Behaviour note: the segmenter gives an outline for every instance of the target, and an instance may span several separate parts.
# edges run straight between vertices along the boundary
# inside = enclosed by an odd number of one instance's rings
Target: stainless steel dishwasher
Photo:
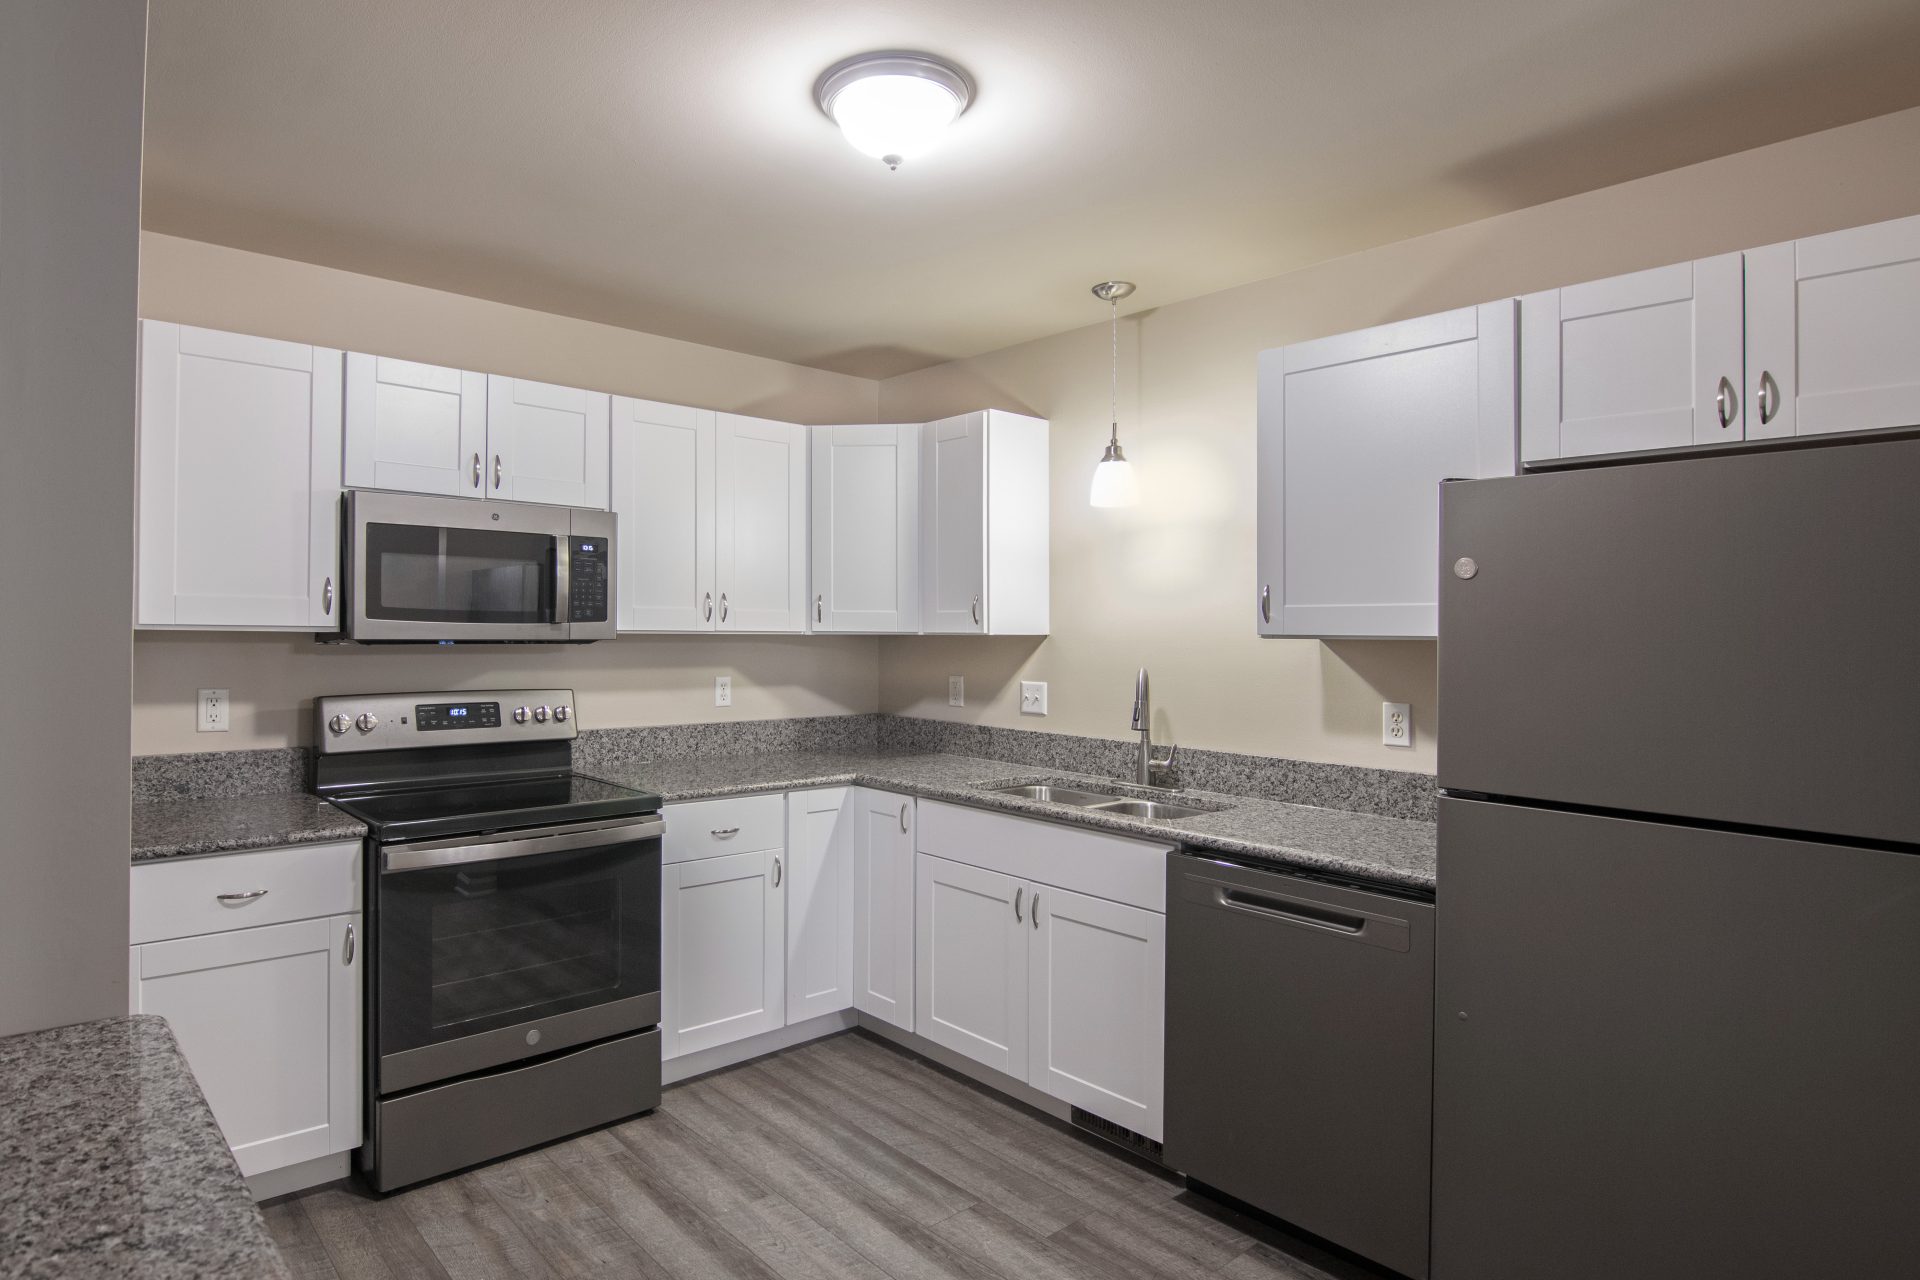
[[[1182,853],[1168,858],[1165,1160],[1201,1189],[1225,1194],[1410,1277],[1428,1274],[1432,1091],[1434,905],[1431,900],[1215,857]]]

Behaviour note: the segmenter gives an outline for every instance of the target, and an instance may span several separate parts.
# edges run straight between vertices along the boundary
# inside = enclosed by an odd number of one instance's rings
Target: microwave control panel
[[[569,622],[605,622],[608,617],[608,540],[600,537],[571,536],[569,540]]]

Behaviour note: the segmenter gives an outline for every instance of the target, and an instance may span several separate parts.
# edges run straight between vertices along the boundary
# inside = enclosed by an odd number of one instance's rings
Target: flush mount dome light
[[[852,147],[897,169],[902,161],[924,153],[967,107],[974,93],[971,80],[958,66],[923,54],[904,52],[873,52],[849,58],[829,68],[815,85],[815,97],[822,110],[839,125]]]

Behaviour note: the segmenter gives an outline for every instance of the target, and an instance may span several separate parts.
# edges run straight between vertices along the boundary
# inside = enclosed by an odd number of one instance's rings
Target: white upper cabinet
[[[1049,628],[1050,576],[1048,423],[1036,418],[995,410],[965,414],[929,423],[922,428],[921,465],[921,624],[926,633],[1045,635]]]
[[[486,378],[483,374],[360,353],[346,354],[344,481],[347,487],[385,489],[454,496],[482,496],[488,483]]]
[[[624,397],[612,398],[612,510],[617,514],[619,630],[626,631],[712,631],[717,617],[715,577],[715,415],[709,411]]]
[[[1746,255],[1747,321],[1746,437],[1756,440],[1920,425],[1920,215],[1755,250]]]
[[[342,354],[337,350],[153,321],[142,321],[138,437],[138,591],[136,621],[139,625],[307,630],[335,628],[339,617]]]
[[[1437,634],[1438,490],[1442,480],[1511,475],[1515,468],[1515,304],[1509,300],[1265,351],[1259,356],[1257,629],[1261,635],[1320,637],[1431,637]]]
[[[722,413],[716,415],[716,560],[717,628],[724,631],[805,632],[809,615],[806,591],[808,464],[807,428],[793,424]]]
[[[919,631],[919,465],[922,425],[829,426],[812,429],[812,597],[810,620],[813,630],[822,632],[911,633]]]
[[[486,496],[515,501],[542,503],[606,510],[609,503],[609,428],[610,398],[607,394],[491,374],[487,379],[487,431],[489,450]]]
[[[1745,426],[1742,255],[1735,253],[1529,295],[1521,299],[1521,453],[1523,462],[1694,446],[1742,440]]]

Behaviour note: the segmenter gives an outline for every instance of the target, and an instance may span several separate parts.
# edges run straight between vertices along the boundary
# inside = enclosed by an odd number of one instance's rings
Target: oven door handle
[[[488,839],[439,841],[382,850],[382,875],[471,863],[488,862],[649,839],[663,835],[666,823],[657,816],[643,819],[576,825],[532,836],[506,833]]]

